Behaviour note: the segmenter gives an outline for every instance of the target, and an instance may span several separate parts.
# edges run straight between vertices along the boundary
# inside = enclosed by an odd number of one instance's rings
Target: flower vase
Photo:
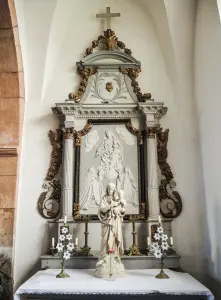
[[[169,277],[164,271],[163,269],[164,265],[164,261],[163,263],[164,258],[162,256],[161,259],[161,270],[159,274],[155,276],[155,278],[162,279],[168,279]]]
[[[63,259],[61,264],[62,268],[60,273],[55,277],[58,278],[69,278],[70,276],[65,272],[64,267],[65,263],[64,259]]]

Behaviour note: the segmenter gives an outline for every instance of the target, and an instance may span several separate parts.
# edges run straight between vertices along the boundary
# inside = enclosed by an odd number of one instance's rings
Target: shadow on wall
[[[220,220],[221,213],[221,209],[220,200],[217,196],[214,201],[215,202],[213,208],[213,213],[214,219],[213,217],[214,227],[213,225],[214,230],[211,230],[208,225],[208,221],[211,223],[212,217],[208,220],[208,214],[207,217],[206,224],[207,228],[205,229],[206,233],[207,239],[205,239],[205,254],[206,258],[205,265],[206,266],[205,270],[207,275],[205,275],[205,283],[214,295],[216,300],[221,300],[221,246],[220,242],[221,238],[221,218]],[[212,237],[213,234],[213,239]]]

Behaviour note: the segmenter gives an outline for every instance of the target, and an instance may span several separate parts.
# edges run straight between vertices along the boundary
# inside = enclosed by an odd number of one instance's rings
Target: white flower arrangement
[[[65,220],[63,225],[60,231],[61,233],[59,237],[59,240],[56,247],[58,251],[58,253],[62,259],[61,265],[62,267],[61,272],[55,277],[58,278],[66,278],[70,277],[65,271],[65,261],[71,258],[71,252],[74,248],[74,244],[75,243],[71,242],[72,238],[72,236],[69,232],[69,228],[66,223],[66,219],[67,219],[65,216]]]
[[[62,233],[59,237],[59,241],[56,247],[60,256],[65,260],[70,259],[71,255],[71,252],[74,248],[74,243],[71,242],[72,238],[72,236],[69,232],[69,228],[64,226],[61,230],[61,234]]]
[[[154,235],[155,242],[152,243],[152,250],[155,257],[159,259],[164,259],[162,258],[166,255],[166,251],[169,249],[169,245],[167,241],[168,239],[168,237],[165,233],[164,235],[164,230],[161,223],[160,223],[158,227],[157,226],[157,231]]]

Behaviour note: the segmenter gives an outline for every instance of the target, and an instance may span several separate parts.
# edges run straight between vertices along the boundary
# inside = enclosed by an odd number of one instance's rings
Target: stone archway
[[[17,19],[15,9],[14,0],[1,0],[0,3],[0,253],[6,253],[12,259],[14,221],[16,204],[18,180],[18,169],[20,153],[24,106],[24,93],[23,70],[20,45],[19,40]]]

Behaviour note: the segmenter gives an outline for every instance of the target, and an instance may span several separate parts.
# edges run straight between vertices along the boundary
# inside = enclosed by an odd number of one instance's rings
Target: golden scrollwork
[[[61,192],[61,188],[60,181],[58,180],[54,180],[50,181],[46,181],[43,185],[43,188],[47,190],[46,191],[41,193],[38,200],[38,205],[37,203],[38,210],[42,217],[46,218],[47,219],[53,219],[57,217],[59,213],[60,207]]]
[[[137,136],[138,142],[139,145],[143,144],[143,137],[141,131],[133,126],[131,122],[127,122],[125,125],[129,132],[136,136]]]
[[[80,134],[77,133],[75,137],[75,143],[76,141],[75,145],[78,147],[82,146],[81,145],[82,138]]]
[[[133,88],[133,90],[137,97],[139,102],[144,102],[149,99],[151,99],[151,93],[142,93],[140,88],[139,85],[138,81],[136,79],[141,71],[141,69],[139,68],[126,68],[120,67],[119,69],[121,73],[128,76],[131,80],[131,85]]]
[[[76,132],[76,146],[81,146],[82,136],[84,136],[89,133],[90,129],[91,130],[93,126],[90,122],[87,122],[87,123],[82,130]]]
[[[147,137],[148,138],[155,138],[156,130],[156,128],[154,127],[149,127],[146,129]]]
[[[122,50],[127,54],[131,55],[132,53],[130,49],[126,48],[125,44],[122,42],[117,40],[119,39],[116,36],[114,31],[110,29],[106,29],[108,30],[104,31],[104,34],[99,36],[97,39],[92,42],[91,46],[87,48],[85,52],[85,56],[92,54],[94,49],[98,47],[101,44],[105,45],[106,49],[109,50],[113,50],[116,48],[118,48]]]
[[[64,137],[64,139],[73,139],[76,131],[75,131],[73,127],[69,128],[67,128],[63,127],[62,130]]]
[[[46,175],[45,181],[43,187],[45,190],[39,197],[37,206],[38,210],[42,217],[49,219],[58,217],[60,207],[61,189],[60,181],[53,179],[58,175],[59,171],[62,161],[62,154],[63,136],[61,128],[54,131],[50,130],[48,135],[52,146],[50,165]]]
[[[74,220],[83,220],[82,217],[84,216],[80,215],[80,207],[79,203],[74,203],[73,206],[73,216]]]
[[[47,174],[45,179],[48,181],[52,180],[58,173],[62,160],[62,147],[63,139],[62,130],[58,129],[55,131],[50,130],[48,135],[49,137],[50,142],[52,146],[52,150],[50,164]]]
[[[167,161],[168,153],[167,147],[168,141],[169,129],[166,129],[164,132],[161,127],[156,133],[157,141],[157,147],[158,161],[159,167],[161,171],[161,179],[159,188],[160,206],[161,210],[161,214],[166,218],[175,218],[179,216],[182,211],[182,200],[178,192],[173,189],[177,186],[176,185],[173,174],[171,170],[170,166]]]
[[[75,100],[76,103],[80,102],[80,99],[83,95],[86,89],[89,77],[90,76],[96,74],[97,70],[96,68],[87,68],[81,65],[82,66],[78,66],[77,71],[81,78],[80,85],[78,90],[77,93],[70,93],[69,95],[69,99],[72,100],[72,99]]]
[[[128,217],[130,218],[127,218],[131,221],[135,221],[144,219],[144,215],[142,214],[129,214]]]

